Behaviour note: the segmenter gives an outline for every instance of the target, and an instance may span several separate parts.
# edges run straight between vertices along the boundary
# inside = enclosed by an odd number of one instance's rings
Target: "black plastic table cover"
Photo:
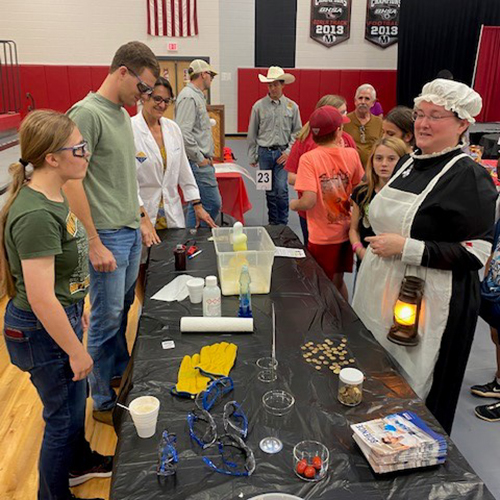
[[[397,371],[386,353],[367,330],[309,254],[305,259],[275,258],[270,295],[252,295],[255,329],[253,334],[181,334],[179,326],[181,316],[202,315],[201,305],[192,305],[189,300],[169,303],[150,299],[156,292],[180,273],[174,271],[173,249],[193,236],[203,253],[188,262],[187,274],[198,277],[217,274],[215,249],[208,229],[199,229],[195,237],[186,230],[166,230],[163,243],[151,249],[146,284],[145,300],[130,368],[130,391],[120,394],[124,404],[141,395],[155,395],[161,402],[156,435],[149,439],[138,438],[128,412],[123,412],[115,421],[119,438],[115,457],[111,493],[112,500],[190,499],[198,500],[249,499],[262,493],[277,492],[292,494],[304,499],[342,500],[347,499],[492,499],[491,494],[450,440],[447,463],[431,468],[377,475],[373,472],[352,438],[351,424],[405,410],[415,411],[441,433],[440,426]],[[242,404],[250,420],[248,443],[255,453],[256,469],[251,477],[226,476],[211,470],[203,463],[198,445],[190,440],[186,417],[195,402],[171,396],[170,390],[177,380],[178,369],[183,356],[199,352],[202,346],[221,341],[234,342],[238,347],[237,360],[230,374],[235,384],[234,394],[228,396]],[[344,336],[348,339],[347,348],[357,367],[366,375],[362,403],[353,409],[342,405],[337,401],[338,376],[329,370],[317,371],[304,360],[300,346],[309,341],[317,343],[329,338],[336,343]],[[326,445],[331,453],[327,477],[317,483],[305,482],[294,474],[292,459],[293,446],[303,440],[317,440]],[[177,434],[179,461],[176,476],[160,480],[156,473],[158,443],[163,429]],[[278,379],[269,385],[258,381],[256,359],[271,352],[271,302],[276,308]],[[264,393],[273,388],[281,388],[294,395],[296,402],[290,414],[282,418],[269,416],[262,407],[261,400]],[[302,248],[300,241],[288,227],[270,225],[267,229],[277,246]],[[259,442],[264,436],[277,434],[285,445],[280,453],[270,456],[259,449]],[[222,297],[222,316],[237,316],[238,297]],[[212,411],[220,431],[222,427],[222,403]],[[175,341],[175,349],[163,350],[161,343],[169,338]],[[218,453],[215,446],[208,454],[217,458]]]

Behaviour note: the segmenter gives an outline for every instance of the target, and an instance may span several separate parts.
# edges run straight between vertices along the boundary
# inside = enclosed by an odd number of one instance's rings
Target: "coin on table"
[[[307,357],[306,362],[311,363],[313,360],[309,358],[308,359]]]
[[[352,358],[350,358],[349,361],[350,363],[354,363],[356,361]]]
[[[320,360],[324,360],[325,358],[325,356],[321,355],[319,357]]]
[[[325,360],[324,362],[323,360],[323,364],[325,365],[328,365],[329,363],[329,362]]]
[[[303,350],[307,350],[307,348],[304,344],[303,346],[301,346],[302,351]]]
[[[334,373],[338,375],[340,372],[340,368],[335,368],[334,371]]]
[[[347,338],[345,337],[343,337],[342,340],[342,342],[346,343],[347,342]]]
[[[316,368],[315,366],[316,370],[321,370],[321,366],[316,366]]]

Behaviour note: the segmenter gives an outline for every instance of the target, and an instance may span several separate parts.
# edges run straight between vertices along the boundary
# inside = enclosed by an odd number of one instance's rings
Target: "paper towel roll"
[[[216,317],[182,317],[180,323],[180,329],[182,333],[209,332],[222,333],[245,332],[253,332],[253,318]]]

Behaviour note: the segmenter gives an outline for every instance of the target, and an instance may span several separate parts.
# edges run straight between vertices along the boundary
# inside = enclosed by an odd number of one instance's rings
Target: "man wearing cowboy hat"
[[[268,211],[269,224],[287,224],[289,207],[288,196],[287,173],[284,169],[291,145],[295,136],[300,130],[302,126],[298,105],[283,95],[283,90],[286,84],[292,83],[296,80],[293,75],[285,73],[283,69],[274,65],[268,69],[267,76],[258,74],[260,82],[268,84],[269,94],[255,103],[252,109],[248,132],[248,154],[251,166],[258,166],[262,170],[272,170],[272,189],[266,192]]]
[[[212,159],[214,155],[214,146],[209,115],[207,111],[204,91],[209,89],[213,79],[218,73],[204,60],[197,59],[192,61],[189,67],[190,82],[182,89],[177,98],[176,105],[176,115],[175,120],[181,129],[188,158],[200,192],[201,202],[203,207],[215,221],[220,212],[221,204],[221,199]],[[196,221],[194,209],[190,204],[188,211],[186,223],[188,227],[195,227]]]

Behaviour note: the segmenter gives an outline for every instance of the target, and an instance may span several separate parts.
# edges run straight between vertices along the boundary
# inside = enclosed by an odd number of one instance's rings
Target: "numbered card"
[[[256,186],[257,190],[263,190],[268,191],[272,190],[272,170],[256,170]]]

